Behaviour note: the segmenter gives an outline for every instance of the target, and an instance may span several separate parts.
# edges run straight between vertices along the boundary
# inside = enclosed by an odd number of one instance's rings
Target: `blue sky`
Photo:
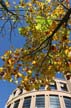
[[[5,51],[9,50],[12,45],[16,48],[20,48],[23,47],[25,41],[23,37],[22,36],[18,36],[20,35],[16,32],[18,35],[14,36],[12,36],[12,42],[10,42],[10,37],[9,36],[1,37],[0,38],[0,56],[4,54]],[[9,96],[16,87],[16,85],[12,83],[7,82],[9,81],[4,81],[0,80],[0,108],[5,108],[5,104]],[[1,59],[0,60],[0,65],[1,67],[3,63]]]
[[[0,108],[5,108],[5,103],[7,102],[8,98],[12,92],[16,87],[17,86],[13,84],[6,81],[1,81],[0,79]]]
[[[1,34],[0,36],[0,56],[4,54],[5,51],[9,50],[11,46],[14,46],[15,48],[19,48],[23,47],[25,41],[23,37],[19,35],[17,31],[16,32],[16,36],[12,35],[12,40],[10,43],[10,38],[8,33],[5,37],[1,37]],[[8,82],[9,81],[1,81],[0,79],[0,108],[5,108],[5,103],[6,103],[9,96],[16,87],[17,86],[13,84]],[[1,67],[3,63],[1,59],[0,60],[0,65]],[[0,26],[2,23],[2,21],[0,21]],[[71,0],[70,1],[71,3]]]
[[[0,34],[0,57],[4,54],[5,51],[10,50],[11,46],[14,46],[14,49],[18,48],[22,48],[25,42],[25,39],[21,36],[19,34],[17,29],[15,30],[15,34],[12,34],[11,38],[11,42],[10,40],[10,36],[9,32],[10,28],[9,29],[10,26],[8,22],[5,27],[6,32],[5,30],[6,34],[6,35],[2,37],[2,34]],[[5,108],[5,104],[6,104],[8,98],[12,92],[16,87],[16,85],[12,83],[7,82],[9,81],[4,81],[0,80],[0,108]],[[1,27],[5,20],[1,21],[3,20],[0,20],[0,27]],[[4,65],[3,64],[3,61],[0,59],[0,66]],[[24,26],[25,24],[25,22],[23,21]],[[3,14],[1,12],[0,10],[0,14]],[[11,2],[15,1],[13,0],[14,1],[9,1]]]

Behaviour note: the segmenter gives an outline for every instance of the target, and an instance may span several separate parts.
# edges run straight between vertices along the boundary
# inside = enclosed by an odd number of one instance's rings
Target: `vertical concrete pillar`
[[[61,108],[65,108],[64,99],[63,101],[63,96],[59,96],[60,104]]]
[[[23,89],[23,93],[22,94],[26,93],[27,91]]]
[[[19,104],[18,108],[23,108],[24,98],[21,98]]]
[[[31,101],[31,103],[30,108],[35,108],[35,96],[32,96]]]
[[[69,92],[71,92],[71,77],[68,81],[65,75],[65,79],[67,83]]]
[[[6,107],[10,106],[10,108],[14,108],[14,102],[10,104],[5,106],[5,108],[8,108]]]
[[[14,102],[13,102],[10,107],[10,108],[14,108]]]
[[[61,91],[60,84],[57,80],[56,84],[57,86],[57,91]]]
[[[71,91],[71,79],[69,80],[67,80],[67,83],[68,87],[70,93]]]
[[[49,108],[49,96],[47,95],[45,95],[45,108]]]

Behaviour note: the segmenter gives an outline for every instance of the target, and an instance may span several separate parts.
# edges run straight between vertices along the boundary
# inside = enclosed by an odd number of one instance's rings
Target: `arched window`
[[[64,97],[65,107],[67,108],[71,108],[71,98],[67,97]]]
[[[14,108],[18,108],[18,107],[20,100],[16,100],[18,101],[15,101],[14,106]]]
[[[60,106],[59,97],[56,95],[50,95],[50,107],[48,108],[62,108]]]
[[[25,97],[24,99],[23,108],[30,108],[31,100],[31,96],[29,97]]]
[[[45,96],[43,95],[37,95],[36,97],[36,101],[35,108],[45,108]]]

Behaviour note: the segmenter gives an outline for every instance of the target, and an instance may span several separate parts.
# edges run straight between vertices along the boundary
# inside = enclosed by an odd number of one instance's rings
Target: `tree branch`
[[[13,15],[17,15],[16,14],[9,10],[5,4],[6,3],[2,0],[0,0],[0,2],[1,6],[5,9],[4,10],[8,11],[6,12],[9,13]]]
[[[64,1],[60,2],[61,1],[57,0],[64,8],[64,9],[68,10],[68,9],[65,5],[64,6],[62,2]]]
[[[65,25],[68,21],[71,13],[71,8],[70,8],[62,19],[58,25],[54,30],[51,35],[44,40],[40,45],[37,49],[36,47],[36,50],[40,48],[43,44],[54,36],[54,35],[60,28],[65,22]]]

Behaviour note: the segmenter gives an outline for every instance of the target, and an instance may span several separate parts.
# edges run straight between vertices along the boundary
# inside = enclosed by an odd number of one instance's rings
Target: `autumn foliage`
[[[54,78],[56,73],[60,71],[61,72],[70,78],[71,74],[71,37],[70,33],[71,27],[71,10],[69,2],[69,0],[28,0],[28,2],[24,2],[27,0],[20,0],[20,1],[17,5],[15,1],[15,8],[19,9],[18,10],[18,12],[15,11],[14,13],[10,11],[9,14],[14,16],[13,17],[14,21],[20,20],[17,18],[21,17],[21,13],[20,11],[21,9],[25,11],[22,12],[22,17],[26,24],[21,25],[21,27],[18,27],[18,33],[24,37],[26,38],[26,42],[23,48],[19,48],[15,50],[10,50],[8,51],[1,57],[4,62],[3,68],[2,66],[0,69],[0,78],[15,83],[20,87],[22,87],[27,90],[32,90],[33,88],[38,89],[42,85],[49,85],[51,81],[52,82]],[[8,0],[5,3],[7,7],[7,9],[10,9],[11,5]]]

